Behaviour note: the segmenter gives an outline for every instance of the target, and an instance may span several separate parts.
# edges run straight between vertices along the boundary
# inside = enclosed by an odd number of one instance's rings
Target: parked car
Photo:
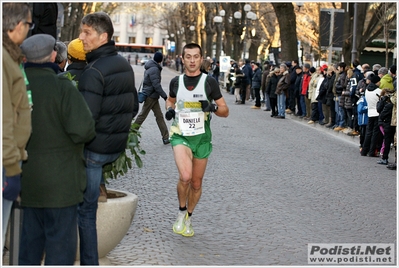
[[[146,65],[144,64],[149,61],[151,58],[147,56],[143,56],[140,60],[140,64],[142,65]]]

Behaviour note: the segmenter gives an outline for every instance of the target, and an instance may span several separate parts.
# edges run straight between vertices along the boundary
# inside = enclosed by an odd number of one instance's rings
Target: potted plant
[[[108,189],[107,192],[107,202],[98,202],[97,219],[97,226],[98,248],[99,261],[101,265],[110,265],[109,261],[105,256],[118,245],[125,235],[132,223],[137,206],[138,198],[135,194],[120,190]],[[139,140],[141,136],[136,124],[132,124],[130,130],[127,142],[127,149],[113,162],[104,166],[103,169],[103,175],[106,181],[109,179],[115,179],[119,176],[124,176],[133,165],[133,161],[127,153],[129,149],[137,167],[141,168],[143,165],[140,155],[144,155],[145,151],[140,146]],[[76,260],[76,264],[79,264],[80,255],[78,248]]]

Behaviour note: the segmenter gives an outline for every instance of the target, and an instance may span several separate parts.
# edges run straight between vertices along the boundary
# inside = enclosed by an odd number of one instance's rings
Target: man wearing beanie
[[[379,87],[380,81],[380,77],[372,73],[367,78],[370,82],[367,87],[365,93],[365,97],[367,102],[368,108],[367,114],[368,116],[368,125],[367,123],[365,138],[360,152],[362,156],[378,157],[377,150],[377,145],[378,137],[380,132],[378,124],[378,120],[379,114],[377,111],[377,103],[381,94],[381,90]]]
[[[86,53],[83,48],[83,44],[81,40],[77,38],[73,40],[68,44],[67,55],[68,65],[66,71],[71,74],[72,77],[74,81],[78,82],[85,66],[87,65],[86,60]]]
[[[147,117],[150,111],[152,110],[156,119],[156,122],[161,133],[163,144],[169,144],[169,133],[160,107],[159,100],[160,95],[166,102],[167,96],[162,88],[161,83],[161,73],[162,69],[161,64],[163,60],[163,54],[157,51],[154,55],[153,60],[149,60],[144,66],[145,70],[142,85],[142,90],[147,96],[143,106],[140,113],[137,117],[134,123],[137,124],[136,128],[140,128],[140,127]]]
[[[55,61],[57,53],[55,49],[56,40],[49,34],[37,34],[28,38],[22,43],[21,48],[26,58],[25,69],[34,104],[34,111],[32,115],[32,133],[26,149],[29,153],[30,158],[22,165],[23,173],[21,196],[21,204],[23,208],[23,217],[18,265],[41,265],[42,256],[45,252],[44,265],[74,265],[77,248],[77,230],[78,204],[82,202],[86,183],[85,165],[82,160],[84,145],[95,137],[94,121],[84,99],[80,93],[66,77],[56,75],[59,68]]]
[[[114,162],[126,148],[132,121],[138,110],[138,101],[133,69],[126,59],[117,53],[115,43],[112,39],[114,31],[111,18],[104,12],[95,12],[84,16],[81,22],[79,38],[82,42],[88,64],[84,69],[79,80],[78,87],[87,103],[95,121],[96,137],[86,144],[84,154],[86,162],[87,185],[84,195],[84,201],[80,204],[78,218],[80,241],[80,265],[98,265],[98,251],[96,221],[100,184],[105,185],[102,176],[102,169],[103,165]]]

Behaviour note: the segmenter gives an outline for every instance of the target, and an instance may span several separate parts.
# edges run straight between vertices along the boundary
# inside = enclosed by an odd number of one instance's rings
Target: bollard
[[[21,205],[19,200],[13,202],[13,204],[10,217],[10,226],[9,230],[10,234],[10,238],[9,259],[9,264],[12,265],[18,265],[19,246],[22,226],[22,219],[23,213]]]

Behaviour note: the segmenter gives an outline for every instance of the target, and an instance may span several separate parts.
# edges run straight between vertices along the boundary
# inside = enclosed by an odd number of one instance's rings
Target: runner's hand
[[[175,118],[175,110],[172,108],[170,106],[165,114],[165,117],[168,121]]]
[[[206,100],[200,100],[199,102],[201,103],[201,107],[203,112],[216,112],[217,108],[216,107],[218,106],[214,105],[216,104],[210,103]]]

